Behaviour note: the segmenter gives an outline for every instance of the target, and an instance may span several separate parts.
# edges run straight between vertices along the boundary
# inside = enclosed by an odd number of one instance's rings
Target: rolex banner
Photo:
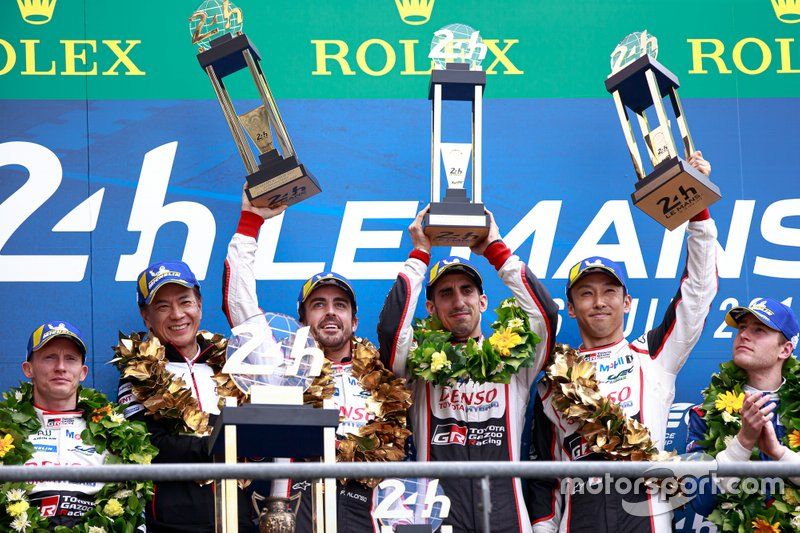
[[[784,0],[577,2],[447,0],[270,1],[236,0],[247,36],[259,48],[261,67],[297,154],[318,179],[322,192],[295,205],[262,228],[256,269],[261,297],[273,310],[294,314],[299,282],[328,268],[352,279],[359,303],[359,334],[375,340],[375,323],[384,297],[412,245],[405,228],[430,198],[430,48],[434,31],[454,22],[478,28],[487,53],[481,64],[487,76],[483,105],[483,202],[493,211],[505,240],[562,303],[568,268],[581,258],[601,254],[625,263],[633,302],[624,330],[631,340],[659,322],[679,283],[685,257],[684,230],[667,231],[629,201],[635,176],[613,101],[604,87],[612,51],[624,36],[645,30],[658,38],[658,56],[680,80],[680,93],[696,147],[713,166],[711,179],[725,195],[710,208],[719,228],[719,290],[701,339],[678,380],[676,403],[696,403],[713,370],[731,353],[733,330],[724,324],[724,312],[759,296],[774,296],[800,311],[800,198],[797,183],[800,153],[796,148],[800,100],[800,1]],[[189,19],[198,1],[19,0],[0,3],[0,285],[3,296],[0,310],[0,389],[19,381],[27,334],[42,321],[61,316],[80,327],[90,339],[88,384],[113,395],[118,372],[107,364],[118,332],[144,328],[134,299],[136,275],[154,260],[184,259],[202,281],[204,329],[229,333],[221,306],[221,277],[227,244],[236,226],[246,170],[206,73],[198,66]],[[240,115],[263,105],[246,68],[223,79]],[[470,142],[469,121],[460,116],[442,125],[452,142]],[[480,257],[491,308],[508,293]],[[575,322],[561,311],[559,341],[579,344]],[[439,246],[434,254],[448,255],[452,250]]]

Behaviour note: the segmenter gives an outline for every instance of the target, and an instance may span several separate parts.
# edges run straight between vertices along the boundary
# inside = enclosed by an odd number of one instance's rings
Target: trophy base
[[[285,159],[278,155],[275,149],[261,156],[261,163],[258,171],[247,176],[248,185],[245,189],[248,199],[253,206],[273,208],[281,204],[293,205],[319,193],[321,189],[314,176],[305,169],[304,165],[298,163],[294,156]]]
[[[424,232],[434,246],[471,246],[485,238],[488,234],[490,225],[488,216],[484,211],[484,204],[464,202],[444,202],[431,203],[429,212],[425,216],[423,220]]]
[[[633,204],[669,230],[673,230],[721,198],[720,189],[706,177],[679,157],[673,157],[659,164],[651,174],[637,183],[635,192],[631,196]]]

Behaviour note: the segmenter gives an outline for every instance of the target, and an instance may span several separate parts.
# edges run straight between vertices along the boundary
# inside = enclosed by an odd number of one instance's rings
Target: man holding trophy
[[[521,429],[532,383],[547,360],[553,344],[558,309],[542,284],[502,241],[492,214],[467,200],[465,189],[456,189],[466,172],[469,152],[457,146],[440,149],[441,99],[465,100],[473,102],[473,200],[480,200],[480,165],[481,101],[485,73],[477,69],[472,58],[480,56],[478,32],[462,25],[451,25],[437,32],[432,49],[460,48],[464,60],[459,64],[435,62],[445,70],[433,70],[431,88],[433,115],[432,205],[422,210],[408,229],[414,246],[386,299],[379,321],[378,331],[382,361],[398,375],[408,377],[414,401],[411,413],[418,461],[518,460]],[[430,265],[432,246],[437,243],[449,246],[468,245],[492,264],[514,297],[501,302],[491,337],[483,338],[480,319],[488,306],[481,275],[472,262],[454,255]],[[519,479],[491,479],[491,531],[531,531]],[[451,510],[444,522],[460,532],[481,530],[481,480],[447,478],[440,483],[451,502]],[[440,159],[444,155],[450,186],[443,202],[438,202]],[[411,325],[414,311],[426,280],[425,305],[430,317]],[[446,59],[462,59],[456,52]],[[459,159],[453,148],[466,156]]]
[[[537,450],[536,457],[554,460],[655,459],[663,449],[668,415],[675,393],[675,378],[699,339],[717,288],[716,259],[716,226],[706,206],[719,198],[700,191],[700,182],[716,188],[708,179],[712,168],[699,151],[694,151],[682,113],[678,120],[689,160],[676,157],[674,142],[666,119],[658,131],[650,130],[645,115],[645,103],[659,108],[659,118],[665,116],[658,87],[669,87],[673,103],[677,101],[676,82],[660,86],[655,81],[653,69],[665,69],[652,58],[655,41],[643,31],[622,41],[641,48],[642,56],[636,60],[636,52],[620,54],[635,60],[622,69],[615,60],[618,50],[611,57],[615,70],[607,82],[622,113],[624,134],[630,145],[630,127],[622,105],[632,103],[643,127],[654,169],[649,176],[639,181],[634,198],[636,205],[649,195],[668,194],[666,189],[698,187],[680,209],[662,211],[656,219],[670,230],[688,220],[687,261],[677,293],[668,306],[660,324],[631,343],[623,335],[624,317],[632,305],[624,270],[621,264],[604,257],[589,257],[571,267],[566,287],[568,316],[576,319],[582,344],[578,352],[558,348],[547,376],[537,387],[543,412],[553,426],[533,432],[547,431],[552,440]],[[614,484],[602,487],[603,479],[595,478],[586,481],[569,479],[569,484],[555,484],[542,491],[542,483],[533,483],[531,518],[535,531],[605,531],[609,532],[672,531],[672,514],[668,505],[649,494],[621,494]],[[581,394],[579,400],[565,401],[563,382],[571,383],[580,378],[591,381],[596,387]],[[614,419],[607,428],[593,420],[598,411],[611,411]],[[642,178],[641,159],[632,150],[635,171]],[[662,155],[658,146],[670,146]],[[647,198],[648,206],[655,203],[653,198]]]
[[[337,461],[397,461],[405,458],[405,442],[410,433],[405,424],[410,398],[404,380],[395,378],[380,362],[377,349],[367,340],[354,336],[358,323],[356,297],[349,280],[333,272],[322,272],[311,277],[302,285],[297,303],[298,317],[301,323],[310,327],[310,332],[328,362],[323,368],[323,375],[312,384],[313,389],[322,391],[317,397],[305,398],[305,403],[318,403],[321,399],[332,397],[340,413],[340,421],[337,430]],[[242,210],[238,228],[229,245],[225,268],[223,294],[225,311],[232,328],[261,312],[258,304],[254,269],[258,234],[265,220],[281,214],[286,207],[254,207],[244,191],[242,197]],[[380,480],[338,481],[336,522],[338,531],[373,531],[373,489]],[[274,480],[272,492],[273,496],[300,497],[296,532],[312,532],[312,487],[308,481]],[[374,450],[364,449],[365,440],[378,443]]]

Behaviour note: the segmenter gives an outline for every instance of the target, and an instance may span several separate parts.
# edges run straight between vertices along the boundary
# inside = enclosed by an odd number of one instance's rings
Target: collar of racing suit
[[[198,333],[196,337],[200,352],[198,356],[190,364],[197,364],[205,362],[209,356],[210,349],[213,345]],[[187,361],[177,348],[169,343],[162,342],[165,348],[165,355],[168,361],[173,362],[186,363]]]

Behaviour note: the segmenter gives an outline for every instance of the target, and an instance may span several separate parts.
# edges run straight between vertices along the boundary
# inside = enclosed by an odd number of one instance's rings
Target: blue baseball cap
[[[155,263],[151,265],[138,276],[137,287],[137,302],[140,307],[150,304],[158,290],[165,285],[171,283],[178,284],[187,287],[200,289],[200,285],[195,276],[187,264],[181,261],[165,261]]]
[[[566,286],[566,294],[569,298],[569,291],[574,284],[585,275],[592,273],[602,273],[606,274],[619,282],[622,287],[627,291],[627,281],[623,267],[618,263],[606,258],[598,256],[594,256],[585,259],[577,263],[570,269]]]
[[[461,273],[466,275],[473,280],[482,295],[483,294],[482,279],[477,269],[471,262],[464,258],[457,256],[449,256],[438,261],[429,268],[426,291],[426,299],[431,300],[433,285],[446,274]]]
[[[39,350],[52,340],[56,338],[67,338],[73,341],[78,347],[82,355],[85,356],[87,351],[86,344],[79,329],[68,322],[60,320],[45,323],[36,328],[30,335],[27,345],[27,360],[29,360],[33,352]]]
[[[725,323],[735,328],[744,315],[751,314],[765,325],[771,329],[779,331],[792,343],[793,349],[797,347],[800,336],[800,327],[792,309],[780,302],[771,298],[757,298],[747,307],[742,306],[731,309],[725,316]]]
[[[313,291],[322,286],[330,285],[338,287],[346,293],[351,302],[354,316],[357,312],[357,305],[354,291],[349,280],[340,274],[330,271],[326,272],[321,272],[314,275],[305,282],[301,288],[297,301],[297,311],[301,321],[304,316],[303,304],[313,292]]]

